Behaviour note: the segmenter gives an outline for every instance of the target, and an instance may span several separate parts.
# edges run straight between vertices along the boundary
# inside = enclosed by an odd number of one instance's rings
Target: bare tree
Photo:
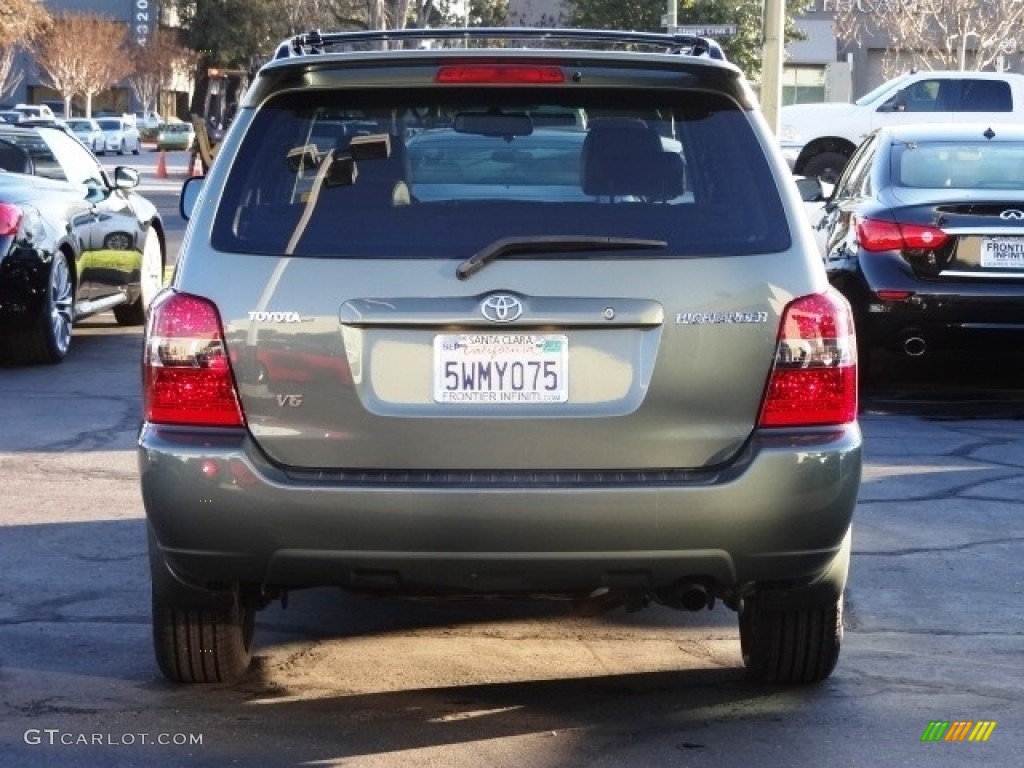
[[[13,46],[8,48],[0,48],[0,100],[8,94],[14,91],[23,79],[24,73],[14,69],[15,50]]]
[[[38,31],[43,27],[48,19],[48,15],[41,0],[5,0],[0,7],[0,47],[7,48],[27,45]]]
[[[30,48],[38,33],[44,29],[49,20],[49,16],[40,0],[4,0],[0,8],[0,98],[14,91],[24,77],[24,73],[15,70],[14,65],[16,53],[19,48]]]
[[[144,46],[137,46],[133,52],[134,71],[129,77],[129,82],[136,97],[146,111],[154,110],[161,91],[165,89],[174,79],[176,73],[191,66],[193,62],[194,53],[178,44],[170,31],[158,28],[149,38]]]
[[[91,116],[93,97],[132,72],[132,60],[127,51],[127,29],[125,25],[96,15],[67,13],[56,17],[48,34],[40,41],[37,51],[37,63],[49,78],[53,87],[61,93],[67,103],[75,93],[84,95],[86,116]]]
[[[1024,17],[1024,0],[875,0],[866,4],[863,0],[838,0],[836,6],[835,29],[837,37],[846,44],[859,45],[869,36],[884,30],[888,45],[883,62],[883,74],[887,77],[910,67],[928,70],[936,69],[979,70],[992,67],[1007,52],[1016,52],[1019,44],[1019,27]],[[874,12],[865,13],[865,4]]]

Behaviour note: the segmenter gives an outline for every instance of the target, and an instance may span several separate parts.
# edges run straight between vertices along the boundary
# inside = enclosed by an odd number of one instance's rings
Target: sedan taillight
[[[857,378],[856,347],[852,315],[848,302],[832,288],[825,293],[808,295],[792,301],[784,310],[777,343],[776,355],[759,418],[759,427],[786,427],[845,424],[855,420],[857,412]]]
[[[893,250],[915,249],[932,250],[940,248],[950,238],[944,231],[936,227],[866,218],[856,220],[857,239],[862,249],[871,252],[879,252]]]
[[[152,306],[147,328],[143,367],[144,418],[151,423],[214,426],[243,426],[244,420],[225,344],[218,311],[211,302],[200,297],[179,293],[170,293]]]

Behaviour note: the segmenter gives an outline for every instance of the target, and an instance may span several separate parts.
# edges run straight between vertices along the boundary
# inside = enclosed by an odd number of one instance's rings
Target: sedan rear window
[[[733,255],[785,250],[791,241],[779,193],[746,112],[720,95],[692,92],[590,90],[566,96],[564,91],[536,89],[432,89],[288,93],[273,98],[256,112],[236,157],[219,204],[213,234],[213,246],[227,251],[343,258],[446,258],[465,256],[511,234],[530,237],[573,236],[653,239],[667,243],[666,256]]]
[[[898,147],[894,154],[896,164],[898,185],[912,188],[935,189],[953,188],[962,189],[997,189],[1024,190],[1024,143],[986,141],[920,142]]]

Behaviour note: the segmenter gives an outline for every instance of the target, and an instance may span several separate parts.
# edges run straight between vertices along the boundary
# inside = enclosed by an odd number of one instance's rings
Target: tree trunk
[[[204,116],[209,80],[207,69],[208,69],[206,57],[202,57],[197,61],[195,75],[195,84],[189,109],[190,114],[194,114]]]

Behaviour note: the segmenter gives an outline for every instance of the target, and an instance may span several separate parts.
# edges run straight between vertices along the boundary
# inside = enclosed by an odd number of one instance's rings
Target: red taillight
[[[556,84],[565,82],[564,70],[557,66],[510,64],[462,64],[439,67],[435,82],[449,84]]]
[[[0,203],[0,236],[15,235],[19,230],[20,223],[22,218],[22,212],[20,208],[12,204]]]
[[[875,292],[878,297],[879,298],[886,301],[905,301],[913,296],[913,291],[901,290],[880,289]]]
[[[215,426],[242,426],[244,422],[224,341],[219,315],[214,305],[206,299],[186,294],[174,293],[153,305],[147,330],[143,374],[144,418],[151,423]]]
[[[842,424],[855,421],[857,411],[857,373],[855,336],[850,306],[841,295],[831,289],[827,293],[804,296],[790,303],[784,311],[780,328],[775,358],[758,424],[762,427],[786,427]]]
[[[932,226],[903,223],[867,218],[857,220],[856,228],[859,245],[866,251],[877,252],[892,250],[915,249],[931,250],[940,248],[948,239],[948,235],[942,230]]]

